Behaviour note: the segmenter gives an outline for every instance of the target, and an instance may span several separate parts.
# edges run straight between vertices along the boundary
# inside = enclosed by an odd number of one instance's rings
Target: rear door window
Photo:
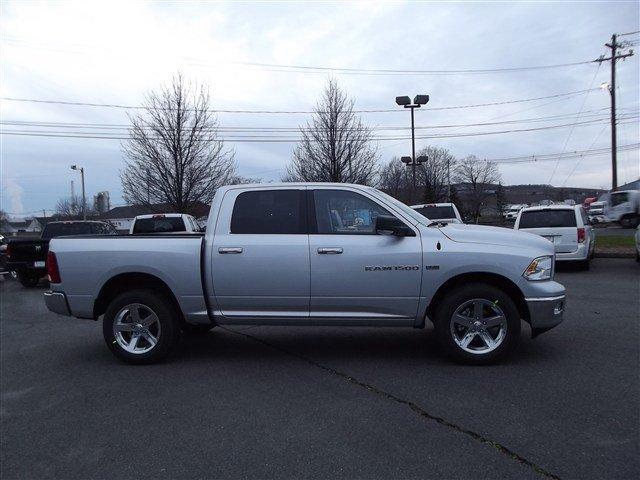
[[[175,217],[155,216],[151,218],[138,219],[135,222],[133,233],[136,234],[161,233],[182,232],[186,231],[185,225],[181,217]]]
[[[519,228],[539,228],[562,227],[577,227],[575,211],[566,209],[568,210],[539,210],[522,212],[520,220]]]
[[[429,205],[416,209],[416,210],[424,216],[431,220],[438,219],[445,219],[456,218],[455,212],[452,206],[442,206]]]
[[[231,222],[231,234],[307,234],[305,203],[304,198],[305,190],[260,190],[240,193],[235,201]]]

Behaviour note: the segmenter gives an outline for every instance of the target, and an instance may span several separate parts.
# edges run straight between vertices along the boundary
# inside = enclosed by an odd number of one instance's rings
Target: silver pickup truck
[[[536,235],[500,228],[433,222],[397,200],[373,188],[351,184],[291,183],[226,186],[218,190],[213,200],[205,234],[136,235],[57,238],[51,241],[47,262],[52,290],[44,294],[47,307],[55,313],[96,320],[103,316],[103,332],[107,345],[118,358],[131,363],[152,363],[167,357],[182,331],[205,332],[217,325],[367,326],[402,326],[423,329],[429,319],[444,350],[458,361],[477,364],[495,361],[512,351],[519,339],[522,319],[530,324],[533,337],[561,323],[565,302],[565,288],[554,280],[554,245]]]

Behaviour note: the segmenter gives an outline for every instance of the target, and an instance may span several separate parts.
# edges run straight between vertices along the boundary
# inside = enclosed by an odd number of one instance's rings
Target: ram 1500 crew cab
[[[56,313],[90,319],[103,318],[103,333],[107,345],[116,356],[130,363],[151,363],[167,356],[183,330],[204,332],[217,325],[388,326],[423,328],[430,321],[443,348],[456,360],[471,363],[485,363],[497,360],[513,350],[520,336],[521,319],[529,323],[534,337],[560,323],[565,305],[565,288],[554,280],[554,246],[537,235],[500,228],[433,222],[397,200],[371,187],[345,184],[288,184],[229,185],[218,190],[213,200],[205,234],[69,237],[52,240],[47,261],[52,290],[44,294],[47,307]]]

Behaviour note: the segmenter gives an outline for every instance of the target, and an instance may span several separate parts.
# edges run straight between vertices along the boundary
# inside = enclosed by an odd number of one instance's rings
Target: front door
[[[225,194],[216,225],[212,255],[213,288],[218,309],[229,322],[241,323],[243,319],[262,318],[265,322],[282,323],[299,318],[308,320],[310,268],[307,230],[306,189],[289,187],[244,191],[231,189]]]
[[[310,313],[311,319],[324,319],[328,321],[357,323],[358,319],[379,320],[382,325],[416,318],[421,286],[422,272],[422,247],[418,230],[414,228],[416,236],[399,237],[375,234],[375,220],[378,215],[393,215],[374,198],[356,191],[314,187],[309,195],[310,211],[309,253],[311,264],[311,288]]]

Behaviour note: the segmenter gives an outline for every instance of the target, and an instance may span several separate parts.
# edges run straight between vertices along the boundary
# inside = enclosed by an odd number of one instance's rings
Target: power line
[[[578,159],[570,173],[567,176],[562,184],[562,187],[566,185],[568,181],[576,170],[578,166],[581,162],[584,157],[581,155]],[[592,148],[598,140],[607,127],[606,123],[594,139],[588,150]]]
[[[28,127],[55,128],[71,129],[75,128],[109,130],[124,130],[128,131],[132,128],[132,124],[84,123],[54,122],[19,120],[0,120],[0,125]],[[416,126],[415,129],[429,129],[452,128],[509,124],[544,122],[546,121],[563,119],[569,117],[573,117],[577,113],[567,113],[554,115],[501,121],[490,121],[460,124],[441,124]],[[221,132],[293,132],[308,131],[309,129],[301,126],[289,127],[234,126],[220,126],[206,129],[202,131]],[[395,130],[410,130],[410,127],[397,125],[375,125],[370,127],[350,128],[340,129],[340,131],[360,131],[369,129],[374,131]],[[604,107],[600,109],[583,111],[583,118],[608,116],[608,113],[601,113],[609,107]],[[632,111],[621,114],[619,118],[624,119],[627,114],[638,113],[638,109],[627,109]],[[142,129],[149,130],[153,127],[143,126]],[[190,131],[186,127],[183,131]],[[315,126],[312,130],[316,130]]]
[[[1,100],[9,101],[72,106],[93,107],[114,108],[132,110],[148,110],[147,106],[102,103],[56,100],[48,100],[28,98],[4,97],[0,97]],[[463,105],[459,105],[428,108],[429,111],[475,108],[527,102],[553,98],[568,97],[585,93],[588,90],[580,90],[569,92],[531,98]],[[311,114],[323,111],[309,110],[249,110],[227,109],[210,109],[206,111],[213,113],[256,114]],[[360,109],[352,111],[355,113],[382,113],[401,112],[404,110],[392,109]]]
[[[570,130],[563,147],[563,151],[566,150],[569,141],[573,133],[576,122],[578,121],[581,115],[594,83],[598,73],[600,69],[600,64],[598,64],[598,67],[595,72],[590,84],[589,88],[585,94],[584,98],[579,111],[576,117],[574,124]],[[549,180],[547,183],[550,184],[557,170],[559,164],[559,160],[555,165]]]
[[[577,126],[595,125],[601,123],[603,119],[599,119],[567,124],[563,124],[529,128],[491,131],[483,132],[473,132],[457,134],[445,134],[425,135],[415,136],[416,139],[454,138],[480,136],[524,132],[540,131],[545,130]],[[74,138],[117,140],[127,140],[133,138],[129,135],[107,134],[102,135],[92,134],[89,132],[65,132],[43,131],[1,130],[0,134],[5,135],[42,137]],[[219,140],[231,143],[294,143],[299,141],[300,137],[281,137],[273,135],[228,135],[216,138]],[[388,136],[373,136],[372,140],[384,141],[401,140],[407,140],[412,137]],[[639,117],[637,115],[626,117],[627,120],[632,120]]]
[[[549,161],[555,161],[559,157],[563,160],[570,160],[590,156],[605,155],[609,153],[609,147],[603,147],[601,148],[570,152],[563,153],[559,152],[551,154],[542,154],[526,156],[491,159],[486,160],[492,162],[499,164],[508,164],[531,163]],[[640,143],[621,145],[619,148],[622,151],[630,151],[640,148]]]
[[[357,75],[434,75],[510,73],[537,70],[546,70],[592,64],[592,60],[543,65],[534,65],[514,67],[505,67],[470,69],[418,69],[366,68],[338,67],[306,65],[284,64],[260,62],[236,61],[222,61],[214,63],[204,61],[191,57],[179,56],[184,60],[194,65],[209,67],[227,64],[264,69],[271,71],[294,73],[327,73]],[[20,46],[65,52],[65,49],[51,48],[50,44],[44,45],[26,42],[17,37],[6,36],[4,41]],[[91,53],[86,49],[82,50],[83,45],[79,45],[82,49],[73,51],[67,49],[66,52],[84,54]],[[97,48],[89,46],[94,50]]]

